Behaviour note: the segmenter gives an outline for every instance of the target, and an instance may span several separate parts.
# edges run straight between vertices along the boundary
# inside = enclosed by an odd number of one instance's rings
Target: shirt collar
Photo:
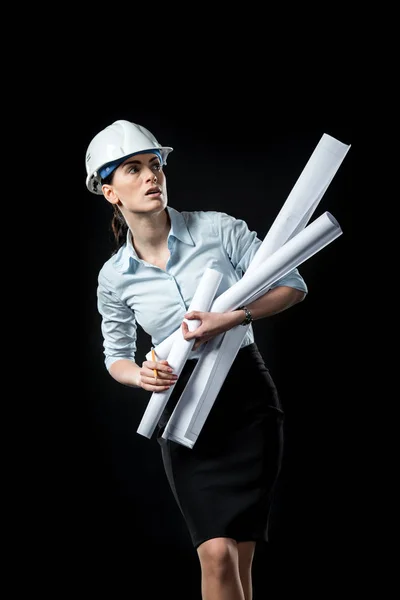
[[[194,246],[195,244],[186,224],[185,220],[182,214],[171,207],[166,207],[171,221],[171,227],[168,237],[173,236],[186,244]],[[114,263],[114,267],[121,272],[127,272],[130,268],[132,258],[136,266],[140,260],[133,246],[130,230],[127,231],[126,242],[120,249],[115,256]]]
[[[169,235],[172,235],[181,241],[189,245],[195,246],[192,236],[189,231],[184,218],[182,214],[176,210],[168,206],[167,209],[171,222],[171,227]]]

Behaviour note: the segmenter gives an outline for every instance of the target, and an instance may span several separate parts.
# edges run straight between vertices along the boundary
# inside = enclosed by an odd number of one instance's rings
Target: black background
[[[333,98],[334,90],[317,86],[302,93],[301,86],[258,85],[258,79],[244,85],[240,77],[209,81],[205,72],[173,85],[161,82],[149,70],[133,77],[128,70],[122,81],[120,65],[117,73],[111,73],[109,85],[87,85],[83,93],[66,88],[64,98],[68,106],[53,139],[59,141],[62,128],[61,158],[54,156],[58,210],[47,204],[53,220],[53,267],[46,270],[53,296],[41,301],[46,315],[47,335],[40,339],[40,326],[36,335],[39,363],[38,374],[46,418],[45,433],[36,441],[41,449],[23,489],[30,489],[29,511],[25,504],[25,519],[42,538],[46,535],[46,556],[63,575],[54,580],[54,590],[79,587],[80,593],[116,598],[158,598],[165,593],[177,600],[200,600],[200,574],[198,560],[165,479],[158,444],[135,433],[150,395],[143,391],[127,388],[112,380],[104,366],[96,291],[98,270],[112,252],[111,209],[104,199],[86,191],[85,151],[94,134],[117,119],[127,119],[146,126],[162,144],[174,147],[165,169],[169,204],[178,210],[220,210],[244,219],[262,240],[324,132],[352,146],[311,219],[328,210],[339,221],[343,234],[299,267],[310,291],[304,302],[283,313],[254,324],[256,340],[276,382],[286,414],[284,461],[272,515],[270,545],[257,547],[254,565],[254,600],[283,594],[295,584],[296,592],[324,597],[326,590],[339,589],[351,569],[352,465],[351,400],[356,390],[354,359],[358,346],[354,330],[349,324],[349,307],[355,304],[352,284],[355,268],[354,244],[358,198],[352,182],[352,163],[358,151],[352,106],[343,88]],[[149,349],[149,339],[139,336],[138,361]],[[36,536],[30,536],[30,548],[36,548]],[[42,493],[31,493],[40,480]],[[50,260],[47,245],[41,256]]]
[[[286,414],[286,440],[284,462],[273,510],[270,545],[257,548],[254,567],[255,599],[274,588],[283,590],[294,576],[301,592],[322,589],[328,581],[330,588],[339,582],[335,555],[344,543],[350,504],[346,499],[346,484],[349,473],[347,446],[348,424],[346,419],[349,382],[352,378],[352,348],[356,342],[347,324],[348,288],[352,271],[355,201],[351,178],[353,155],[357,150],[351,125],[351,114],[323,110],[292,113],[259,98],[235,110],[228,110],[230,100],[217,94],[194,105],[183,97],[167,108],[161,101],[155,110],[143,102],[121,102],[117,109],[102,102],[98,110],[92,110],[80,132],[76,168],[81,170],[82,190],[77,194],[84,209],[80,259],[84,270],[79,299],[84,323],[82,330],[82,385],[78,410],[83,417],[83,447],[73,499],[79,527],[76,543],[90,558],[90,565],[83,563],[82,572],[91,589],[125,589],[140,580],[148,586],[146,597],[155,598],[168,589],[174,598],[200,599],[199,563],[165,479],[157,443],[135,433],[149,397],[145,392],[122,387],[113,380],[104,369],[99,317],[96,307],[97,272],[112,250],[111,212],[106,201],[85,191],[84,157],[87,144],[99,130],[120,117],[150,128],[160,143],[174,147],[165,168],[170,205],[177,209],[222,210],[246,221],[262,240],[324,132],[352,146],[311,219],[329,210],[339,222],[344,233],[299,268],[310,290],[306,300],[289,311],[254,325],[256,340],[277,383]],[[144,335],[139,340],[138,356],[143,358],[150,345]],[[342,561],[341,576],[347,571]]]

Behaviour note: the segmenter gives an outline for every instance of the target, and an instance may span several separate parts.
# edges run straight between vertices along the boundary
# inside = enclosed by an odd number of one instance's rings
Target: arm
[[[119,359],[111,364],[109,368],[109,372],[112,377],[118,382],[124,385],[134,387],[141,387],[140,382],[140,369],[139,365],[135,362],[131,360],[127,359]]]
[[[140,367],[135,361],[136,350],[137,328],[135,317],[133,312],[118,296],[109,282],[104,275],[100,275],[97,293],[98,297],[98,309],[102,318],[101,325],[106,367],[109,373],[117,382],[127,386],[141,388],[148,391],[157,392],[165,391],[175,382],[176,378],[166,360],[156,362],[146,359]],[[155,369],[158,373],[155,378]]]
[[[183,335],[186,340],[196,339],[194,349],[205,342],[217,335],[225,332],[242,323],[245,317],[245,312],[241,309],[236,310],[224,313],[191,311],[185,315],[185,319],[191,320],[196,319],[201,320],[201,325],[195,330],[190,332],[186,323],[182,322],[182,329]],[[302,301],[306,297],[306,292],[289,286],[281,285],[270,290],[262,296],[247,306],[251,313],[253,320],[256,320],[274,315],[284,311]]]
[[[265,294],[253,302],[246,306],[250,310],[253,320],[268,317],[282,312],[304,300],[307,294],[303,291],[292,287],[281,285],[270,290]]]
[[[246,272],[262,242],[257,237],[255,231],[250,231],[245,221],[233,217],[224,213],[215,213],[215,219],[218,235],[221,239],[221,243],[232,266],[240,278]],[[305,282],[296,267],[285,276],[279,279],[266,293],[247,305],[252,315],[253,320],[271,316],[287,309],[304,299],[308,291]],[[186,322],[182,322],[182,332],[186,340],[197,339],[192,349],[196,349],[202,343],[241,324],[246,316],[243,310],[237,309],[232,311],[202,313],[198,311],[187,313],[185,319],[197,319],[201,321],[201,325],[196,330],[189,332]]]

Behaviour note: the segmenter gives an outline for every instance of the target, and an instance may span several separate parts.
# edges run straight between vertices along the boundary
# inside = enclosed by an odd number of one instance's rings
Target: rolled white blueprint
[[[240,346],[234,343],[244,337],[239,326],[229,332],[231,336],[221,335],[207,343],[207,352],[202,354],[163,432],[163,436],[192,448],[208,415]],[[216,305],[216,312],[226,312],[246,303],[249,296],[258,298],[264,288],[269,288],[272,284],[315,254],[342,234],[340,225],[331,213],[325,212],[277,250],[247,278],[243,278],[226,291],[213,302],[213,309]]]
[[[324,134],[306,165],[248,268],[243,277],[247,277],[278,248],[304,228],[314,212],[350,147],[328,135]],[[231,366],[242,344],[249,327],[239,326],[215,338],[204,347],[197,366],[188,385],[177,406],[173,419],[166,429],[165,436],[189,445],[196,439],[205,419],[204,415],[208,413]],[[266,283],[263,289],[259,289],[242,304],[249,304],[268,291],[270,284]],[[210,310],[218,310],[217,300]],[[190,431],[196,436],[190,438]]]
[[[169,353],[171,349],[174,342],[179,338],[181,329],[180,327],[177,329],[154,348],[155,353],[158,359],[161,360],[167,359]],[[151,360],[151,350],[145,355],[147,360]]]
[[[307,224],[344,159],[350,147],[329,135],[324,133],[309,159],[272,225],[244,275],[244,277],[255,268],[267,257],[278,248],[304,228]]]
[[[230,336],[222,334],[215,337],[206,344],[210,347],[210,352],[203,353],[192,374],[164,430],[162,437],[167,438],[186,446],[192,448],[212,407],[213,403],[238,352],[243,336],[239,326],[229,331]]]
[[[339,236],[342,232],[339,223],[329,212],[325,212],[319,217],[289,240],[246,277],[244,277],[221,294],[212,304],[212,311],[221,312],[231,311],[246,303],[250,297],[257,297],[266,288],[270,288],[273,283],[287,274]]]
[[[309,159],[263,241],[243,277],[247,277],[260,264],[277,249],[298,232],[305,227],[315,210],[346,155],[350,147],[329,135],[324,133]],[[161,359],[166,359],[174,340],[179,333],[179,328],[154,348],[157,356]],[[146,356],[148,360],[152,360],[150,351]],[[243,338],[248,328],[243,328]],[[211,311],[215,310],[213,305]]]
[[[184,391],[166,428],[163,436],[192,447],[235,357],[249,328],[240,326],[209,341],[203,350],[196,368]],[[347,153],[350,147],[328,135],[324,134],[309,160],[259,249],[248,268],[243,278],[247,278],[258,265],[306,225]],[[155,349],[160,356],[168,352],[168,347],[179,329]],[[267,291],[274,281],[271,281],[246,300],[248,304]],[[218,308],[218,304],[212,305],[211,310]]]
[[[211,305],[221,281],[222,277],[222,273],[210,268],[206,268],[198,285],[188,310],[209,311]],[[136,432],[148,438],[151,437],[173,390],[173,385],[167,391],[152,394],[138,428]],[[179,328],[180,335],[177,335],[169,353],[168,358],[169,365],[173,368],[174,372],[179,376],[186,361],[191,351],[195,340],[188,341],[184,339],[183,334]],[[187,323],[190,330],[196,329],[199,325],[198,320],[190,321],[188,319]]]

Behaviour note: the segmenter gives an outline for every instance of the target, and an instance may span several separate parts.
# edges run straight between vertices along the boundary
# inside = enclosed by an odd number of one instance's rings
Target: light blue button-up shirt
[[[114,362],[121,359],[135,360],[138,323],[149,335],[152,345],[156,346],[180,327],[199,283],[206,268],[214,269],[223,275],[215,299],[241,279],[262,242],[254,231],[250,230],[245,222],[221,212],[207,211],[179,212],[171,207],[166,207],[172,223],[168,238],[168,248],[171,253],[165,270],[148,263],[137,256],[129,233],[125,244],[105,262],[99,273],[97,294],[99,311],[102,318],[101,326],[104,342],[105,364],[108,370]],[[298,270],[294,269],[286,276],[277,281],[272,287],[283,285],[295,288],[307,293],[307,287]],[[246,346],[255,340],[251,325],[241,345]],[[199,358],[198,350],[191,353],[191,358]]]

